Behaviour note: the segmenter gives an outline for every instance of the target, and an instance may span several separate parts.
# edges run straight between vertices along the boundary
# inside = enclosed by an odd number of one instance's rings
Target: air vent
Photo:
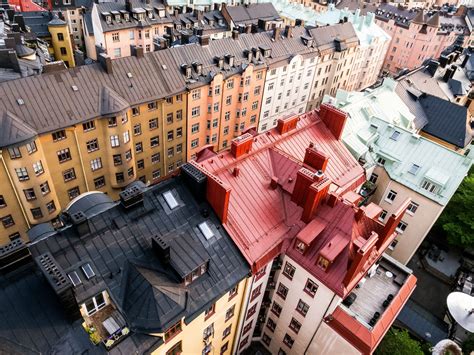
[[[167,264],[169,263],[170,259],[170,246],[165,242],[161,236],[156,235],[152,237],[152,247],[155,252],[162,263]]]
[[[137,204],[142,202],[143,200],[143,191],[137,186],[132,186],[119,193],[120,200],[122,205],[126,208],[130,208]]]
[[[181,175],[186,185],[191,192],[194,196],[196,198],[201,201],[205,198],[207,181],[207,176],[203,172],[193,165],[189,163],[187,163],[181,166]]]
[[[71,287],[71,282],[61,267],[57,263],[53,256],[48,252],[37,257],[35,260],[48,281],[56,293],[60,293],[63,289]]]

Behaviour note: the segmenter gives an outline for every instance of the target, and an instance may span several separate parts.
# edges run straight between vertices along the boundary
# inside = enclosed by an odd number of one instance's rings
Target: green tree
[[[406,330],[399,330],[395,328],[391,328],[387,333],[374,353],[377,355],[395,355],[393,354],[402,355],[424,355],[421,347],[421,343],[411,338]]]
[[[471,352],[474,352],[474,334],[470,334],[466,340],[464,341],[462,345],[462,349],[464,354],[467,355],[471,354]]]
[[[440,217],[437,223],[442,229],[446,233],[447,239],[450,244],[464,248],[474,247],[474,220],[473,216],[474,206],[474,168],[471,168],[469,173],[453,196]]]

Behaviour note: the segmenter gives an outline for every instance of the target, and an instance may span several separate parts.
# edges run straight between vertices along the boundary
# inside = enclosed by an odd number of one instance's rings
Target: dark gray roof
[[[448,80],[448,85],[450,89],[450,90],[454,96],[462,96],[467,95],[468,92],[470,88],[466,84],[459,80],[452,78]]]
[[[271,2],[265,3],[251,4],[244,6],[227,6],[227,11],[231,19],[236,25],[241,24],[246,24],[257,23],[259,19],[268,20],[277,20],[281,19],[278,12],[275,8]]]
[[[34,130],[21,120],[14,114],[8,111],[4,111],[0,118],[0,142],[9,142],[9,144],[14,144],[19,143],[32,138],[38,134]]]
[[[121,354],[142,353],[160,344],[160,338],[148,336],[144,333],[166,329],[182,318],[189,322],[234,286],[248,274],[249,267],[207,203],[197,202],[179,178],[161,183],[145,192],[143,204],[126,211],[121,205],[116,205],[89,219],[91,234],[79,237],[72,226],[67,226],[53,235],[28,245],[33,257],[50,252],[58,265],[67,273],[77,269],[83,283],[75,287],[76,299],[83,300],[106,288],[132,331],[130,336],[113,349],[111,353]],[[91,353],[102,349],[80,339],[88,334],[75,323],[68,321],[53,291],[36,266],[28,263],[22,272],[17,271],[0,276],[0,298],[3,325],[0,329],[0,339],[6,338],[36,352],[49,353],[57,346],[61,349],[77,349],[60,353]],[[187,286],[181,283],[177,271],[161,262],[152,250],[151,241],[153,235],[158,235],[171,246],[173,263],[189,265],[192,248],[204,260],[210,260],[207,272]],[[179,206],[171,211],[161,195],[170,189],[178,196]],[[196,226],[203,221],[207,222],[215,235],[207,240]],[[80,266],[89,262],[97,276],[87,280],[80,271]],[[209,217],[203,217],[200,212],[205,209],[211,212]],[[177,239],[181,248],[174,246]]]
[[[456,104],[435,96],[428,94],[420,98],[420,103],[428,119],[428,123],[423,127],[423,131],[435,137],[439,138],[460,148],[464,148],[472,139],[467,129],[467,116],[468,112],[467,108]]]
[[[35,34],[39,37],[46,37],[50,36],[48,28],[48,24],[53,18],[51,12],[42,11],[44,12],[22,12],[26,26],[28,26],[34,34]]]
[[[327,50],[335,50],[335,40],[336,38],[347,45],[352,44],[357,44],[359,40],[357,35],[352,24],[348,22],[345,23],[332,25],[333,26],[323,26],[309,29],[309,33],[314,40],[317,47],[320,51]]]
[[[112,207],[116,204],[109,196],[101,192],[97,191],[93,191],[86,193],[82,194],[69,203],[65,210],[67,212],[71,215],[76,213],[80,211],[84,213],[88,218],[102,212]]]
[[[0,83],[0,118],[7,110],[38,133],[49,132],[98,117],[104,112],[109,111],[112,102],[113,111],[127,104],[134,105],[159,99],[185,90],[193,85],[202,85],[217,73],[222,72],[226,77],[240,72],[249,64],[244,54],[245,50],[264,45],[272,49],[271,56],[258,62],[253,59],[252,63],[257,66],[271,65],[275,63],[287,63],[296,54],[307,56],[317,56],[319,49],[316,45],[308,46],[303,43],[301,36],[308,36],[307,29],[297,26],[293,31],[293,36],[289,38],[284,37],[274,41],[271,32],[264,32],[253,34],[240,34],[238,40],[227,38],[210,42],[208,46],[203,47],[197,44],[191,44],[145,54],[143,58],[131,57],[117,59],[112,61],[113,73],[107,74],[99,64],[83,66],[57,72]],[[190,64],[195,61],[203,64],[203,75],[199,77],[195,75],[192,81],[187,81],[181,69],[181,64]],[[222,71],[217,68],[214,58],[225,54],[235,55],[235,66],[230,68],[226,63]],[[330,36],[329,26],[315,31],[323,38]],[[5,135],[0,141],[0,147],[6,146],[12,143],[9,136]],[[341,35],[352,26],[348,24],[335,26],[345,30],[337,32]],[[102,98],[112,98],[105,106]],[[17,99],[23,99],[24,105],[18,105]],[[71,86],[76,86],[78,90],[73,90]],[[127,74],[132,73],[131,79]]]

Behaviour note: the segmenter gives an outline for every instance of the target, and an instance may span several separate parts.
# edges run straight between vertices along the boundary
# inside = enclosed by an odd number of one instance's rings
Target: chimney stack
[[[289,25],[288,24],[285,28],[285,36],[288,38],[292,37],[292,33],[293,27]]]
[[[466,53],[464,58],[461,64],[461,67],[464,68],[465,68],[466,65],[469,60],[471,55],[470,53]]]
[[[373,251],[376,250],[376,244],[379,237],[376,233],[373,232],[367,241],[362,238],[358,238],[354,240],[351,248],[355,249],[352,257],[349,264],[349,268],[343,281],[343,283],[347,288],[351,288],[355,286],[354,284],[359,281],[359,276],[369,269],[372,264],[367,262],[370,257],[372,257]]]
[[[319,112],[320,117],[327,127],[335,137],[338,140],[340,140],[346,123],[347,117],[346,113],[329,104],[326,103],[321,105]]]
[[[284,134],[294,129],[296,129],[299,118],[299,116],[295,115],[296,116],[292,116],[278,119],[277,128],[277,129],[280,134]]]
[[[232,37],[234,40],[238,40],[239,38],[239,31],[235,30],[233,30],[232,33]]]
[[[210,41],[210,40],[209,36],[205,35],[207,36],[198,36],[199,42],[200,45],[204,47],[204,46],[208,46]]]
[[[276,41],[280,39],[281,35],[281,28],[279,27],[275,27],[273,30],[272,38]]]
[[[307,148],[306,149],[306,150],[303,163],[318,171],[320,170],[324,173],[326,169],[329,159],[329,157],[324,153],[318,150],[311,146]]]
[[[112,60],[108,55],[104,53],[100,53],[99,58],[99,62],[100,62],[102,67],[106,72],[108,74],[113,74],[113,67]]]
[[[387,248],[394,238],[395,236],[394,234],[395,230],[402,219],[406,210],[410,204],[411,200],[410,198],[407,198],[401,205],[396,212],[392,214],[389,218],[382,231],[380,235],[376,245],[378,250],[382,253]]]
[[[303,207],[303,212],[301,218],[302,222],[309,223],[311,220],[313,215],[322,201],[326,198],[331,182],[328,178],[324,177],[318,182],[315,182],[309,187]]]
[[[252,147],[253,141],[253,137],[250,133],[246,133],[236,138],[231,141],[231,154],[236,158],[238,158],[245,154],[249,153]]]

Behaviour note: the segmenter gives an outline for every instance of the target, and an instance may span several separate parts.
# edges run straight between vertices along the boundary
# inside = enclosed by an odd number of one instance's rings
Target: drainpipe
[[[2,160],[2,164],[4,168],[10,183],[13,188],[14,193],[18,203],[19,203],[20,209],[25,220],[28,228],[28,230],[31,226],[28,219],[23,205],[19,197],[18,192],[6,165],[6,163],[3,157],[3,152],[4,151],[0,150],[0,159]]]
[[[325,311],[322,318],[317,327],[316,330],[312,336],[304,352],[305,355],[308,354],[309,354],[308,351],[310,346],[314,339],[314,338],[319,330],[321,325],[328,313],[328,311],[334,300],[336,296],[335,292]]]
[[[80,160],[81,168],[84,177],[84,181],[86,186],[86,190],[89,191],[90,191],[88,183],[82,156],[81,151],[78,140],[77,135],[77,133],[75,129],[76,126],[73,126],[72,130],[73,130],[74,135],[76,143],[76,146],[78,150],[79,160]]]
[[[244,297],[242,300],[240,310],[240,315],[236,330],[240,332],[239,333],[233,345],[233,349],[232,354],[236,354],[238,353],[239,345],[241,340],[241,336],[242,326],[245,320],[245,317],[247,313],[248,307],[250,302],[248,302],[249,298],[250,292],[252,289],[255,280],[254,275],[250,271],[250,276],[252,279],[250,283],[250,288],[249,285],[249,281],[247,280],[244,292]]]

